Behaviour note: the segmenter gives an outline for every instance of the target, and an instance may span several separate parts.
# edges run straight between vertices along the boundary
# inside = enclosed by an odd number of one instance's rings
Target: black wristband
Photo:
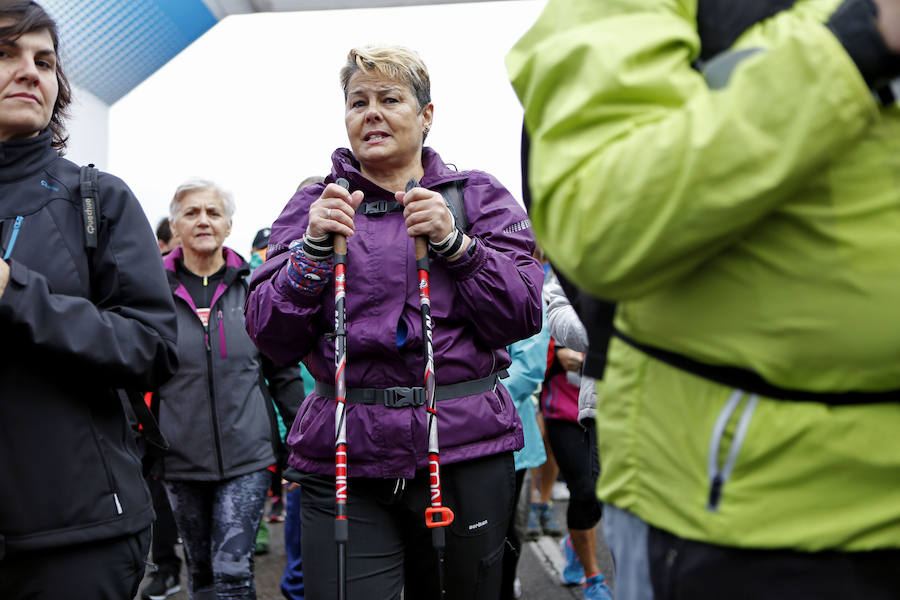
[[[440,244],[432,244],[431,247],[436,253],[446,258],[450,258],[457,254],[461,248],[464,241],[464,233],[457,228],[453,237]]]
[[[309,258],[313,260],[320,261],[328,259],[333,253],[333,239],[330,235],[322,239],[311,241],[304,235],[302,249],[304,254]]]

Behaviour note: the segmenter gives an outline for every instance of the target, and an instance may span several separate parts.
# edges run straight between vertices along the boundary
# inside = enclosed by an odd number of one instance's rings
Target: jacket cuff
[[[877,26],[878,9],[873,0],[845,0],[831,16],[826,25],[838,39],[856,65],[870,89],[879,86],[900,73],[900,56],[888,49]]]
[[[459,281],[465,280],[473,277],[478,270],[483,266],[487,259],[486,249],[481,241],[475,237],[471,237],[471,246],[465,250],[460,257],[453,261],[445,260],[444,263],[450,275],[455,279]]]
[[[284,266],[273,276],[273,286],[277,293],[290,301],[295,305],[307,307],[316,305],[320,303],[320,295],[325,286],[324,285],[312,293],[308,290],[303,290],[299,288],[292,279],[289,269],[291,268],[291,262],[289,259]]]
[[[9,267],[9,278],[6,287],[0,300],[0,316],[8,316],[16,312],[16,308],[21,302],[20,297],[22,288],[26,287],[29,277],[29,273],[27,268],[23,265],[11,259],[7,260]]]

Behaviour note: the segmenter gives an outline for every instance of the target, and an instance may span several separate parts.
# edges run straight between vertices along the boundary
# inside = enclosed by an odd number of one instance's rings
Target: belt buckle
[[[424,405],[424,389],[417,387],[395,387],[390,389],[390,394],[385,397],[385,406],[391,408],[400,408],[412,406],[419,406]]]

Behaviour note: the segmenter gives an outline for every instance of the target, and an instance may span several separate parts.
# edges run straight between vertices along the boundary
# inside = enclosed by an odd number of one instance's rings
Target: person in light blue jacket
[[[509,377],[501,381],[509,392],[522,422],[525,443],[522,449],[514,452],[516,476],[515,504],[517,507],[527,469],[541,466],[547,459],[544,444],[537,421],[536,412],[537,408],[532,396],[543,380],[547,365],[547,357],[550,337],[545,314],[542,314],[542,328],[540,332],[530,337],[512,344],[507,347],[512,362],[508,369]],[[515,519],[511,518],[507,533],[508,545],[504,556],[503,573],[503,584],[501,590],[501,600],[506,600],[516,597],[513,592],[516,579],[516,570],[522,544],[515,527]]]

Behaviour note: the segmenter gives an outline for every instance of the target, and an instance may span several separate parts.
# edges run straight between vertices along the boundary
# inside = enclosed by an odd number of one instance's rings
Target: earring
[[[429,126],[425,126],[423,133],[427,135],[429,133],[430,129],[430,127]]]

